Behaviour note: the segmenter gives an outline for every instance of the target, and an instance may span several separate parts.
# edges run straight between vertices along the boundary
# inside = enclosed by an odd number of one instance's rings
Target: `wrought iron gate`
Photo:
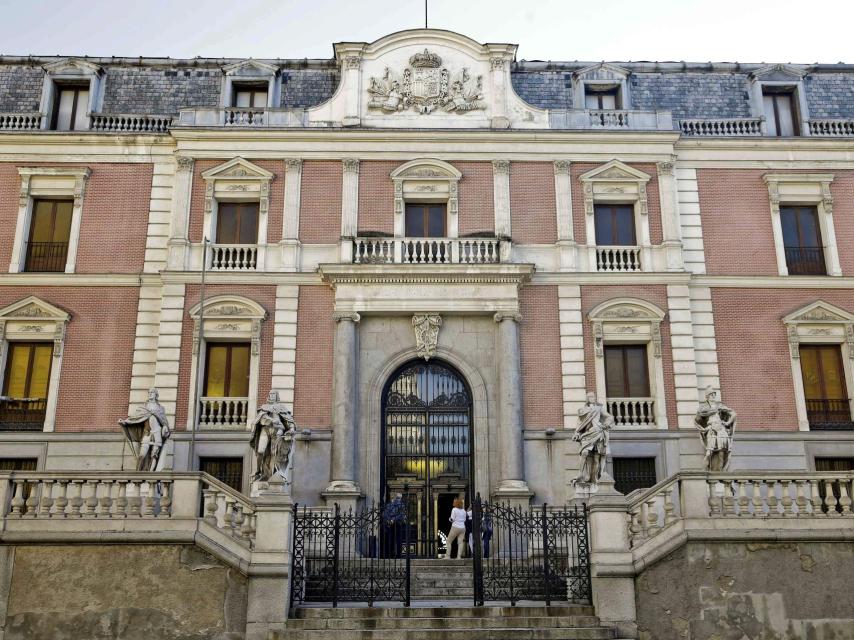
[[[342,511],[336,503],[333,510],[294,506],[293,557],[291,604],[318,602],[331,603],[334,608],[340,602],[365,602],[372,606],[376,601],[399,601],[408,607],[410,599],[410,564],[411,548],[405,502],[387,505],[382,504],[356,511]]]
[[[555,600],[586,604],[591,602],[591,579],[586,506],[570,508],[551,508],[546,505],[526,508],[483,502],[478,494],[472,505],[472,529],[474,577],[474,604],[481,607],[485,601],[509,601],[513,605],[522,600],[544,601],[548,605]]]

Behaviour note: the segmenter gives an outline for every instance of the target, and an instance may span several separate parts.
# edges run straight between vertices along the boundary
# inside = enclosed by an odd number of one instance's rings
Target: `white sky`
[[[854,62],[852,35],[854,0],[714,0],[430,0],[430,26],[458,31],[482,42],[510,42],[520,44],[518,59],[565,60],[659,60],[769,62]],[[60,55],[284,58],[331,57],[335,41],[371,41],[393,31],[423,26],[423,0],[0,0],[0,53],[10,55]]]

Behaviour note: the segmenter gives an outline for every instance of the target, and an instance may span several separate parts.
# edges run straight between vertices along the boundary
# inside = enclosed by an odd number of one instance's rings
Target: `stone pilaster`
[[[571,186],[570,162],[566,160],[554,160],[555,205],[557,218],[557,243],[559,251],[561,271],[577,271],[577,248],[574,237]]]
[[[167,269],[172,270],[186,270],[189,244],[188,230],[194,162],[192,158],[180,156],[176,158],[177,166],[175,170],[171,206],[171,221],[168,244]]]
[[[510,191],[510,175],[511,165],[509,160],[493,160],[493,187],[494,209],[494,222],[496,236],[510,238],[511,234]]]
[[[679,428],[694,428],[693,420],[698,401],[696,359],[694,344],[690,294],[688,285],[667,285],[669,326],[670,329],[678,423]]]
[[[359,160],[355,158],[345,158],[341,161],[343,166],[342,179],[342,203],[341,226],[341,261],[346,263],[352,261],[353,244],[351,239],[357,235],[358,223],[359,177]]]
[[[299,286],[278,285],[276,292],[275,328],[273,350],[272,379],[272,389],[279,390],[281,400],[291,406],[294,399],[296,342],[298,298],[299,294]]]
[[[361,493],[356,477],[356,428],[358,344],[357,325],[360,320],[359,314],[354,312],[336,312],[333,317],[336,322],[333,361],[333,434],[331,464],[331,482],[323,493],[328,505],[338,503],[345,507],[355,503]]]
[[[302,160],[297,158],[287,158],[285,162],[286,175],[285,185],[283,223],[281,244],[282,248],[282,268],[287,271],[295,271],[299,269],[300,244],[299,237],[301,194]]]
[[[532,495],[525,480],[522,403],[521,366],[519,328],[520,314],[513,312],[498,312],[493,316],[498,328],[496,360],[498,365],[499,407],[499,465],[500,475],[496,494],[503,498],[527,502]]]
[[[663,240],[666,262],[667,271],[683,271],[683,265],[682,248],[678,204],[677,182],[675,176],[675,157],[669,161],[657,163],[657,170]]]

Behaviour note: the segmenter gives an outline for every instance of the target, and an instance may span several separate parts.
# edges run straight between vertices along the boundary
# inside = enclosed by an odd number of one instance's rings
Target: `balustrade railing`
[[[10,130],[14,131],[29,130],[37,130],[41,128],[41,122],[43,114],[35,112],[27,112],[25,113],[0,113],[0,130]]]
[[[203,428],[219,429],[242,428],[247,425],[249,399],[245,397],[200,397],[199,402],[199,426]]]
[[[39,431],[43,429],[46,413],[46,398],[24,398],[0,397],[0,431]]]
[[[641,271],[641,248],[634,246],[596,246],[596,265],[597,271],[614,272],[628,272]]]
[[[624,426],[626,427],[637,426],[641,426],[646,427],[655,425],[655,410],[653,398],[608,398],[606,402],[607,410],[614,418],[616,427]]]
[[[632,543],[636,545],[647,539],[656,535],[664,528],[669,526],[678,520],[682,513],[681,504],[681,479],[677,476],[673,476],[646,490],[636,491],[629,495],[629,511],[630,517],[629,532]]]
[[[27,242],[25,248],[25,253],[24,272],[56,272],[60,273],[65,271],[69,246],[68,242]]]
[[[630,129],[629,116],[630,112],[625,110],[588,110],[591,128],[622,129]]]
[[[265,116],[265,109],[261,108],[227,107],[223,113],[223,124],[226,126],[264,126]]]
[[[805,399],[808,420],[811,430],[854,430],[854,420],[852,420],[850,401],[846,399]]]
[[[680,129],[683,135],[688,136],[711,137],[729,137],[758,136],[762,135],[760,118],[718,118],[716,119],[686,119],[679,122]]]
[[[500,262],[500,240],[496,238],[377,238],[359,237],[354,239],[353,262],[357,264],[492,264]]]
[[[165,115],[93,113],[90,117],[90,130],[98,132],[141,133],[163,133],[168,131],[173,121],[173,116]]]
[[[215,244],[211,246],[211,261],[210,266],[211,270],[224,271],[222,270],[239,271],[255,270],[257,266],[258,249],[257,245],[238,244]]]
[[[854,136],[854,119],[813,119],[808,122],[809,131],[811,136],[828,137],[850,137]]]
[[[204,521],[225,533],[234,539],[253,547],[257,526],[255,507],[250,501],[223,483],[207,475],[202,476],[202,486],[203,516]]]
[[[753,475],[746,473],[735,478],[730,474],[712,475],[707,479],[708,489],[709,517],[714,518],[788,518],[852,516],[851,504],[853,473],[783,474],[764,474]]]

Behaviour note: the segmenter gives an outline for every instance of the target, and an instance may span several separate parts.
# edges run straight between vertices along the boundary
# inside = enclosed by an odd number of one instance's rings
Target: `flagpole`
[[[196,432],[199,428],[200,418],[200,411],[199,404],[204,376],[202,371],[204,350],[203,345],[204,317],[206,299],[205,294],[207,259],[207,252],[209,241],[206,236],[203,240],[203,257],[200,290],[200,302],[198,336],[198,344],[196,366],[196,381],[194,391],[194,416],[190,441],[188,467],[191,471],[195,470],[195,450]]]
[[[424,11],[425,23],[424,28],[427,29],[428,27],[428,0],[424,0]]]

